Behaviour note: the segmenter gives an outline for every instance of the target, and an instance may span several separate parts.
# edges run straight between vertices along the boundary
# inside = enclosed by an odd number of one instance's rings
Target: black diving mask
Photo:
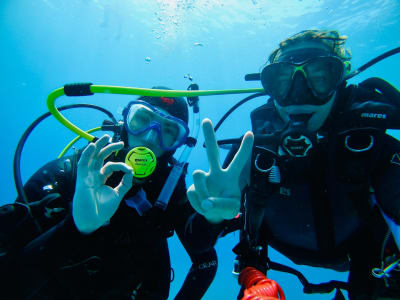
[[[302,74],[308,87],[311,91],[314,97],[308,99],[313,100],[306,104],[315,105],[321,105],[326,103],[343,80],[346,66],[344,62],[339,58],[335,56],[318,56],[299,63],[283,61],[270,64],[263,68],[260,75],[262,85],[266,92],[274,98],[282,106],[295,105],[291,101],[289,95],[298,72]]]

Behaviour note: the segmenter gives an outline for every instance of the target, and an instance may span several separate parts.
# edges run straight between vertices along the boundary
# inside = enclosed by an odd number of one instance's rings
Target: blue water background
[[[260,87],[259,82],[244,82],[244,74],[259,71],[269,53],[276,48],[279,41],[301,30],[314,28],[337,29],[349,37],[347,44],[353,54],[353,66],[358,66],[384,52],[400,45],[400,5],[398,0],[320,0],[268,0],[157,0],[2,0],[0,4],[1,75],[0,92],[2,106],[3,140],[0,152],[2,157],[0,178],[2,183],[1,204],[13,202],[16,196],[12,175],[13,154],[20,136],[31,122],[47,110],[46,97],[52,90],[74,82],[92,82],[96,84],[143,87],[165,85],[175,89],[186,89],[190,81],[184,76],[189,73],[202,89],[226,89]],[[48,119],[41,124],[28,140],[22,156],[22,175],[25,182],[41,165],[57,156],[74,135],[53,119]],[[231,273],[233,257],[231,250],[238,238],[237,234],[232,234],[217,243],[219,266],[217,276],[204,299],[235,299],[239,288]],[[218,138],[238,137],[250,128],[249,113],[251,109],[264,103],[265,99],[260,98],[238,109],[217,133]],[[355,83],[372,76],[381,77],[400,87],[400,54],[377,64],[351,81]],[[216,123],[226,110],[246,95],[201,97],[201,114]],[[190,260],[175,236],[170,241],[172,263],[176,276],[171,288],[171,298],[176,294],[190,266]],[[103,106],[117,115],[132,96],[95,95],[83,98],[60,98],[58,105],[85,102]],[[271,271],[268,275],[280,283],[289,299],[331,299],[332,295],[303,295],[301,284],[292,276]],[[67,117],[85,130],[98,126],[105,117],[100,113],[86,109],[65,112]],[[320,269],[299,267],[313,283],[333,279],[346,280],[347,274]],[[197,146],[190,158],[189,175],[195,169],[209,170],[204,149]],[[271,259],[293,265],[289,260],[271,250]],[[192,181],[191,176],[187,177],[188,186]],[[227,154],[221,150],[221,159]],[[204,142],[200,134],[199,145]]]

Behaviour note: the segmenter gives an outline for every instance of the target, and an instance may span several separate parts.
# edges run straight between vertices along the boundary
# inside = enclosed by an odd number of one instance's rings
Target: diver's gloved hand
[[[210,168],[208,173],[201,170],[195,170],[193,174],[193,180],[194,184],[190,186],[187,192],[188,199],[195,210],[206,218],[210,222],[215,223],[219,223],[226,219],[232,219],[237,215],[240,209],[241,194],[241,190],[239,186],[239,177],[251,154],[254,138],[253,133],[247,132],[244,136],[240,148],[229,166],[225,169],[221,169],[219,158],[219,151],[211,121],[208,119],[204,119],[202,125]]]
[[[107,135],[105,135],[94,143],[90,143],[84,150],[78,163],[76,185],[73,201],[73,218],[76,226],[80,232],[88,234],[96,230],[109,221],[116,211],[123,197],[131,189],[133,176],[132,169],[124,163],[120,163],[109,162],[103,166],[104,160],[112,153],[123,148],[123,142],[108,144],[111,138]],[[121,171],[126,173],[117,187],[113,188],[104,184],[108,178],[114,171]]]

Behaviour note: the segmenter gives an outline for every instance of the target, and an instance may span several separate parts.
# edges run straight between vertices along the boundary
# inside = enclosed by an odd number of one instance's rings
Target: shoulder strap
[[[332,117],[338,121],[334,123],[341,123],[342,127],[346,129],[368,127],[378,128],[383,130],[390,129],[400,129],[400,92],[386,81],[379,78],[370,78],[357,85],[351,85],[339,90],[338,100],[335,109],[335,113]]]
[[[374,77],[365,80],[358,85],[361,88],[363,88],[374,92],[379,94],[383,96],[380,100],[385,101],[388,103],[397,106],[395,107],[400,107],[400,92],[393,86],[388,82],[380,78]]]

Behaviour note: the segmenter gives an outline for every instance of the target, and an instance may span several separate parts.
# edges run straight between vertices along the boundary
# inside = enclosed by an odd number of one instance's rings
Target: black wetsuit
[[[373,188],[376,200],[386,214],[400,225],[400,142],[382,131],[356,131],[349,133],[353,143],[359,145],[369,145],[371,132],[374,136],[374,144],[370,150],[362,152],[352,152],[345,148],[346,133],[339,134],[347,129],[345,123],[335,124],[335,113],[324,126],[323,137],[315,147],[307,159],[292,159],[287,156],[275,157],[281,176],[280,184],[268,183],[268,174],[255,174],[253,154],[251,184],[245,191],[244,199],[255,204],[254,214],[250,213],[246,216],[250,220],[255,220],[257,212],[262,217],[258,232],[259,244],[271,246],[291,259],[294,263],[329,268],[340,271],[349,270],[349,299],[377,299],[378,295],[388,295],[400,300],[400,271],[394,271],[390,288],[385,287],[384,280],[374,278],[371,274],[371,268],[381,267],[382,247],[388,228],[378,209],[371,201],[371,187]],[[270,110],[265,122],[257,125],[266,125],[258,133],[266,133],[273,126],[272,130],[281,129],[283,124],[273,106],[271,102],[265,108]],[[267,250],[263,253],[264,257],[253,258],[251,253],[246,258],[246,250],[241,249],[243,245],[236,248],[238,254],[241,254],[245,265],[253,265],[265,271]],[[382,256],[386,257],[398,252],[392,239]],[[203,217],[196,215],[193,222],[198,224],[195,228],[200,228],[204,221]],[[259,145],[276,153],[278,148],[277,144]],[[207,248],[216,235],[207,242],[197,244],[198,248]],[[237,147],[227,156],[228,163],[237,150]],[[346,97],[346,90],[341,93],[342,97]],[[219,228],[223,231],[224,225],[220,223]],[[339,102],[347,100],[342,98]]]
[[[0,208],[0,271],[0,299],[167,299],[172,275],[167,240],[175,231],[189,254],[193,264],[176,299],[201,299],[214,278],[217,267],[217,259],[215,251],[212,247],[206,251],[190,251],[183,238],[186,224],[193,211],[186,198],[186,188],[184,176],[179,180],[165,213],[153,207],[141,217],[134,208],[127,204],[127,199],[137,194],[140,188],[144,190],[150,203],[154,203],[158,196],[171,168],[165,160],[161,159],[155,172],[143,186],[134,186],[127,194],[109,223],[88,235],[81,234],[75,227],[71,214],[71,207],[75,184],[77,155],[54,161],[44,166],[31,177],[25,186],[25,191],[32,206],[32,211],[42,227],[42,233],[38,234],[24,206],[17,204],[7,205]],[[111,186],[116,186],[122,177],[122,172],[111,175],[107,183]]]

